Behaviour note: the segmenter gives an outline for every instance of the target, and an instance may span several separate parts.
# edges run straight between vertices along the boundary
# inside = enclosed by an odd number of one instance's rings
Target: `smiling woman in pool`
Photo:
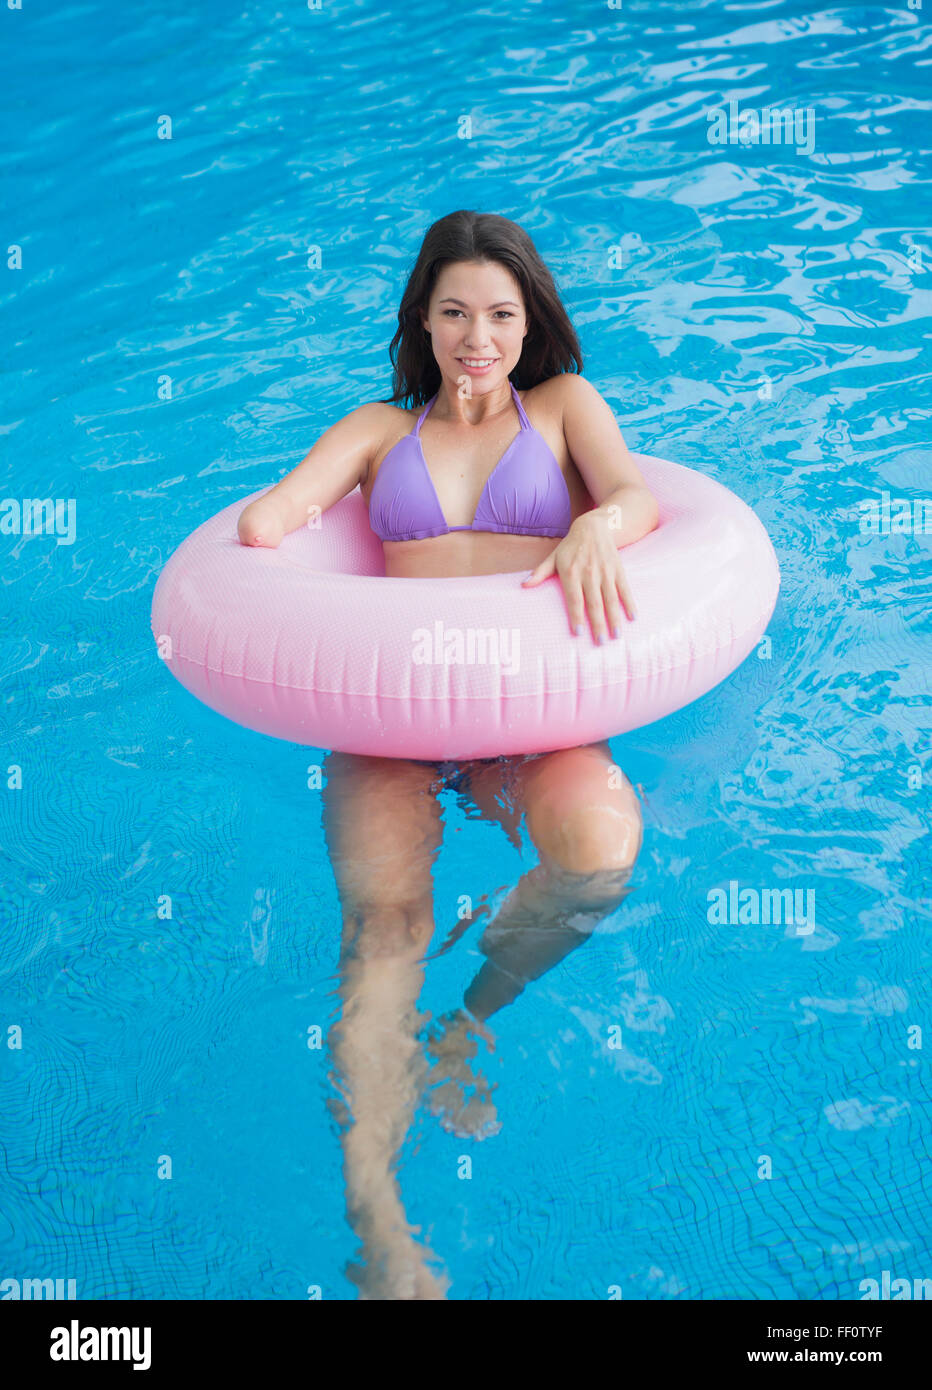
[[[274,546],[306,520],[312,505],[324,511],[359,485],[369,505],[370,523],[383,542],[386,574],[393,577],[446,577],[530,570],[528,588],[555,574],[562,584],[570,627],[581,640],[612,640],[636,614],[618,552],[657,526],[657,506],[625,444],[610,408],[595,389],[572,369],[581,367],[580,347],[549,272],[523,229],[503,217],[461,211],[441,219],[428,230],[399,307],[399,327],[390,349],[396,372],[392,398],[360,406],[326,431],[295,470],[241,513],[237,530],[243,544]],[[517,759],[475,759],[461,765],[412,762],[427,787],[437,767],[458,788],[485,767],[499,775],[540,762],[522,785],[528,830],[543,859],[553,857],[567,869],[595,872],[606,855],[616,867],[600,812],[632,814],[631,791],[606,789],[607,743]],[[561,768],[561,824],[543,814],[549,769]],[[399,411],[391,402],[411,398],[414,409]],[[568,782],[578,790],[568,803]],[[400,761],[373,758],[378,765]]]
[[[324,511],[359,485],[369,505],[370,523],[383,542],[387,576],[446,577],[530,570],[529,588],[556,574],[565,594],[568,622],[580,641],[612,640],[636,614],[617,551],[655,528],[658,510],[603,398],[582,376],[580,347],[549,272],[523,229],[503,217],[462,211],[443,217],[428,230],[403,296],[393,343],[394,391],[389,400],[363,404],[327,430],[295,470],[241,513],[237,530],[243,544],[274,546],[305,521],[312,505]],[[488,958],[465,994],[466,1013],[453,1014],[440,1041],[442,1075],[463,1076],[469,1027],[478,1026],[577,946],[622,899],[642,839],[638,800],[604,742],[550,753],[442,764],[338,753],[328,754],[324,823],[343,912],[343,1017],[330,1036],[351,1096],[354,1128],[347,1145],[348,1206],[381,1273],[358,1276],[371,1297],[413,1278],[411,1297],[439,1296],[416,1259],[390,1165],[418,1094],[417,999],[421,984],[420,962],[434,931],[431,869],[443,834],[437,792],[445,785],[465,793],[518,844],[522,815],[541,862],[519,881],[487,927],[479,946]],[[455,1119],[476,1133],[491,1115],[491,1105],[473,1101]],[[392,402],[411,399],[414,409],[399,411]]]

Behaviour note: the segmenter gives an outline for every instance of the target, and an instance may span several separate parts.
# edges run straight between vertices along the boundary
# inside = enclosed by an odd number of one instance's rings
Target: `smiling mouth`
[[[458,358],[457,360],[466,365],[477,367],[491,365],[500,359],[494,358]]]

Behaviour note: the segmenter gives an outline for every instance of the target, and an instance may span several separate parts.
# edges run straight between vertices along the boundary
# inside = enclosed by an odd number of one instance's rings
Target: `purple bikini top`
[[[369,514],[370,526],[383,542],[429,538],[460,530],[470,530],[564,538],[573,517],[568,489],[557,460],[539,432],[531,426],[513,384],[509,382],[522,425],[520,430],[487,479],[471,525],[448,527],[424,458],[419,436],[420,428],[437,395],[427,403],[414,428],[389,451],[380,466],[370,495]]]

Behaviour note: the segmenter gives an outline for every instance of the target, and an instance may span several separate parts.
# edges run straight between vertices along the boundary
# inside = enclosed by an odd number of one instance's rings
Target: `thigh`
[[[491,764],[471,773],[468,786],[470,796],[485,816],[501,824],[515,845],[521,845],[517,830],[522,818],[526,818],[528,833],[537,850],[548,853],[559,840],[568,821],[582,812],[594,811],[619,825],[619,834],[637,834],[636,850],[640,845],[640,805],[630,781],[615,763],[607,739],[595,743],[549,753],[524,760],[517,758],[498,765]]]
[[[442,840],[442,823],[439,803],[434,792],[437,774],[432,767],[407,760],[363,756],[333,752],[325,762],[326,783],[323,800],[323,821],[331,862],[345,917],[372,916],[393,908],[430,918],[432,911],[432,867]]]
[[[615,762],[607,741],[556,752],[529,765],[521,771],[523,802],[529,835],[542,856],[580,872],[611,871],[633,863],[641,847],[642,831],[640,804],[630,781]]]

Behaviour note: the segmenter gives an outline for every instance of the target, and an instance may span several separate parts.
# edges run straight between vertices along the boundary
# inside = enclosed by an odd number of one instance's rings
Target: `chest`
[[[484,431],[440,424],[429,430],[422,429],[419,437],[420,457],[427,471],[442,509],[446,515],[464,513],[473,514],[486,484],[500,464],[519,445],[520,428],[508,421]]]

